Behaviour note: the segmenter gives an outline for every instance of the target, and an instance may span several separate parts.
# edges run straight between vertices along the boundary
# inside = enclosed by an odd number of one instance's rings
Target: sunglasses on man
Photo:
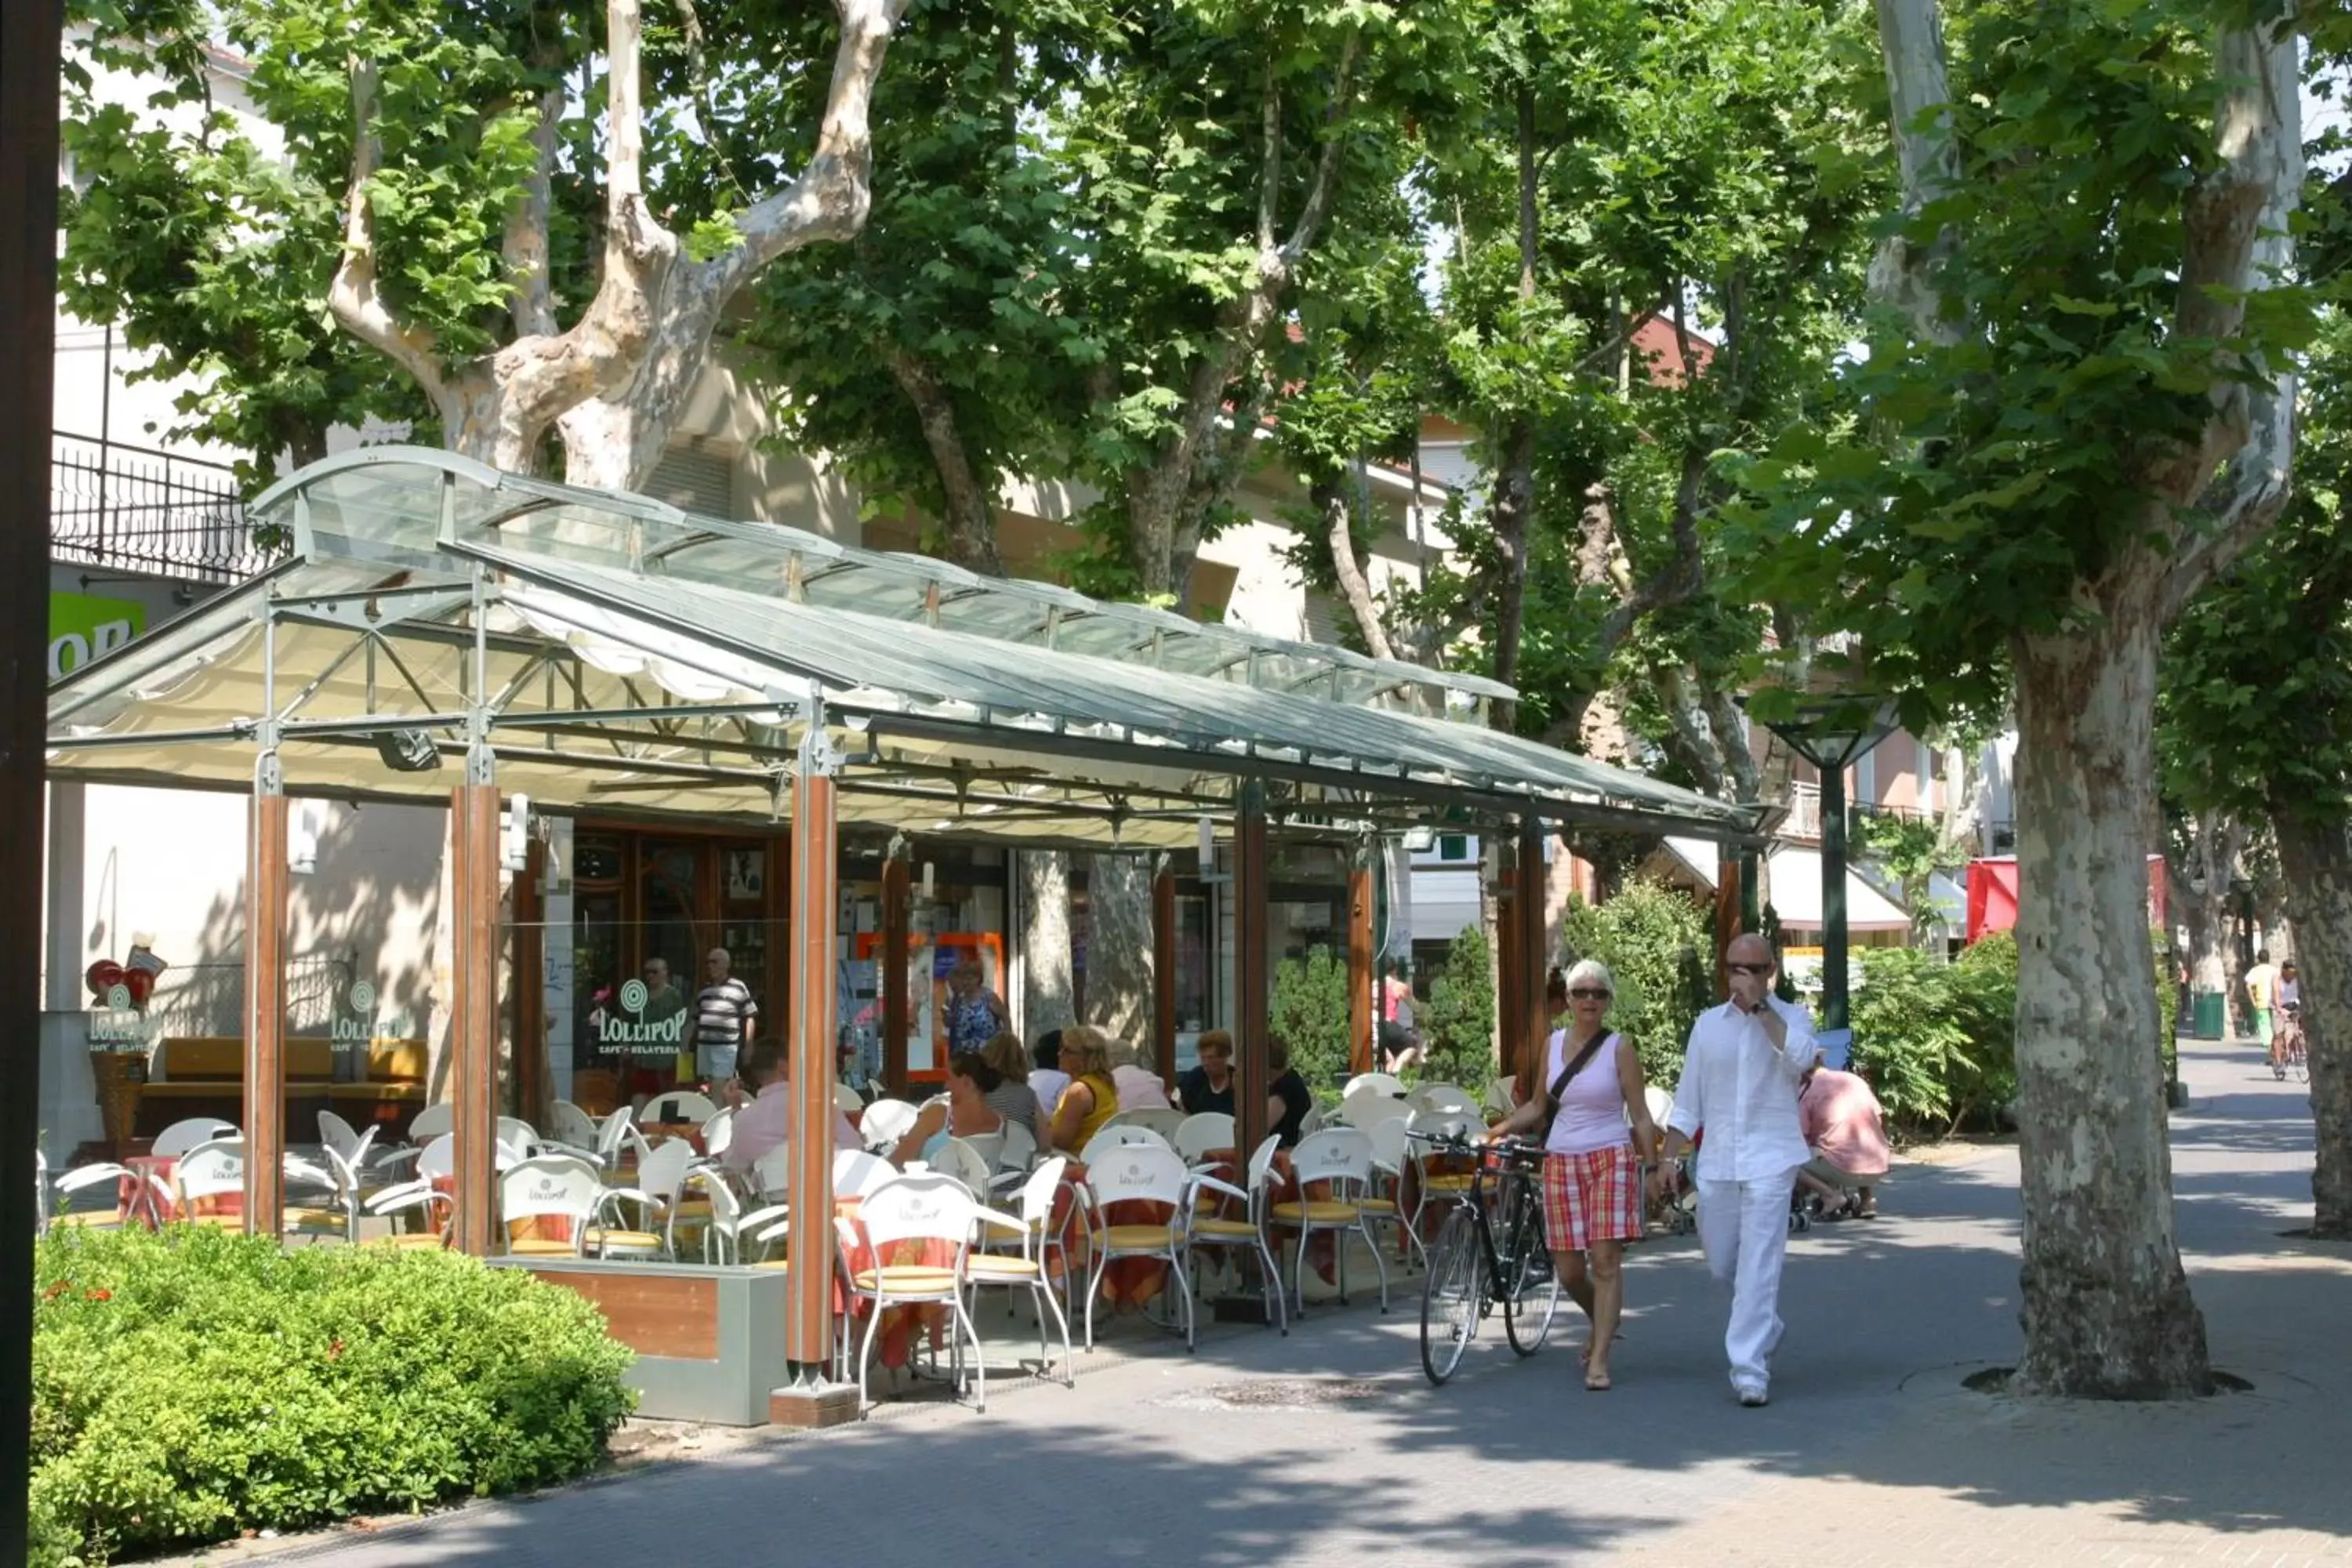
[[[1727,965],[1728,972],[1735,974],[1752,975],[1759,975],[1771,973],[1773,966],[1769,963],[1733,963]]]

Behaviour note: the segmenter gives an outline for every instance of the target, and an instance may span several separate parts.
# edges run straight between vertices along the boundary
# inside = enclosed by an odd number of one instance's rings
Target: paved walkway
[[[986,1416],[935,1403],[895,1405],[885,1419],[811,1437],[766,1437],[616,1480],[296,1549],[291,1558],[359,1568],[422,1564],[582,1568],[659,1563],[1094,1565],[1122,1563],[1521,1565],[1628,1561],[1768,1564],[2352,1563],[2352,1489],[2337,1479],[2352,1403],[2352,1251],[2280,1237],[2308,1217],[2309,1123],[2297,1086],[2273,1084],[2251,1047],[2188,1045],[2184,1068],[2197,1101],[2174,1121],[2182,1234],[2217,1364],[2252,1381],[2255,1392],[2167,1407],[2044,1407],[1962,1392],[1964,1373],[2016,1354],[2016,1159],[2000,1148],[1904,1168],[1885,1194],[1885,1219],[1822,1228],[1795,1241],[1783,1299],[1790,1328],[1767,1410],[1738,1409],[1721,1372],[1721,1310],[1688,1240],[1647,1246],[1629,1272],[1632,1314],[1612,1394],[1583,1393],[1566,1335],[1528,1363],[1483,1338],[1452,1385],[1432,1392],[1418,1375],[1412,1295],[1385,1319],[1364,1307],[1318,1313],[1288,1338],[1230,1327],[1208,1332],[1196,1357],[1150,1343],[1130,1321],[1116,1336],[1130,1352],[1089,1361],[1076,1390],[1030,1384],[996,1391]]]

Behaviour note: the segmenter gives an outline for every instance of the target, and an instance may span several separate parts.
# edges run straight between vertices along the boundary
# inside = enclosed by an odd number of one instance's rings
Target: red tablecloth
[[[119,1183],[119,1201],[126,1215],[140,1214],[152,1228],[165,1220],[194,1217],[178,1213],[178,1198],[174,1180],[178,1160],[177,1156],[135,1155],[122,1162],[137,1177]],[[242,1191],[199,1199],[194,1206],[194,1215],[242,1216]],[[160,1179],[173,1194],[167,1209],[163,1194],[154,1187],[149,1177]]]

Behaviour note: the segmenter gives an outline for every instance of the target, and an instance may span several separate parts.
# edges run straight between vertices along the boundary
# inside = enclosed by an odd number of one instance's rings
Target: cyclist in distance
[[[1622,1307],[1622,1247],[1642,1236],[1642,1161],[1661,1141],[1647,1107],[1643,1073],[1633,1044],[1606,1024],[1615,988],[1608,967],[1589,958],[1575,964],[1566,978],[1570,1021],[1550,1036],[1547,1049],[1546,1092],[1531,1099],[1489,1131],[1489,1140],[1541,1131],[1544,1147],[1541,1184],[1546,1235],[1559,1282],[1588,1317],[1591,1327],[1583,1359],[1586,1389],[1598,1392],[1611,1388],[1610,1353]]]

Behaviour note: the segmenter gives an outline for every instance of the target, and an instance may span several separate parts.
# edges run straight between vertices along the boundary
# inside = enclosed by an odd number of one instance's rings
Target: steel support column
[[[1267,964],[1268,908],[1270,876],[1265,786],[1261,780],[1244,780],[1238,792],[1234,847],[1234,920],[1236,1041],[1235,1075],[1237,1146],[1244,1161],[1267,1136],[1266,1110],[1272,1076],[1268,1058],[1270,1008]]]
[[[1157,1069],[1172,1103],[1176,1091],[1177,1074],[1176,1058],[1176,978],[1178,945],[1176,882],[1171,858],[1163,853],[1157,858],[1151,886],[1153,969],[1152,1047]]]
[[[246,1150],[244,1197],[244,1226],[249,1234],[276,1236],[282,1230],[286,1103],[284,1050],[286,996],[284,949],[287,924],[289,804],[283,793],[278,761],[275,751],[264,752],[257,763],[249,817],[245,907],[244,1014],[245,1047],[242,1116]]]
[[[1825,1031],[1848,1027],[1848,931],[1846,896],[1847,837],[1845,779],[1843,766],[1833,765],[1820,769],[1822,949],[1822,1000],[1821,1027]]]
[[[805,718],[793,808],[793,897],[790,942],[792,1019],[789,1039],[792,1140],[786,1355],[802,1384],[821,1383],[833,1349],[834,1235],[832,1186],[835,1072],[835,1005],[838,874],[835,793],[838,761],[829,743],[817,704],[812,698]]]
[[[887,1094],[904,1099],[908,1093],[908,1037],[912,1023],[909,1007],[911,847],[903,839],[894,839],[881,872],[881,952],[878,979],[882,1042],[883,1082]]]
[[[493,1250],[497,1198],[495,1150],[498,1112],[498,912],[499,871],[499,796],[497,785],[469,763],[476,780],[452,790],[451,823],[454,953],[450,1077],[455,1157],[455,1246],[472,1256],[486,1257]]]
[[[1376,986],[1374,943],[1375,897],[1371,857],[1377,851],[1360,846],[1349,876],[1348,969],[1349,1071],[1356,1074],[1371,1072],[1377,1065],[1375,1054]]]

